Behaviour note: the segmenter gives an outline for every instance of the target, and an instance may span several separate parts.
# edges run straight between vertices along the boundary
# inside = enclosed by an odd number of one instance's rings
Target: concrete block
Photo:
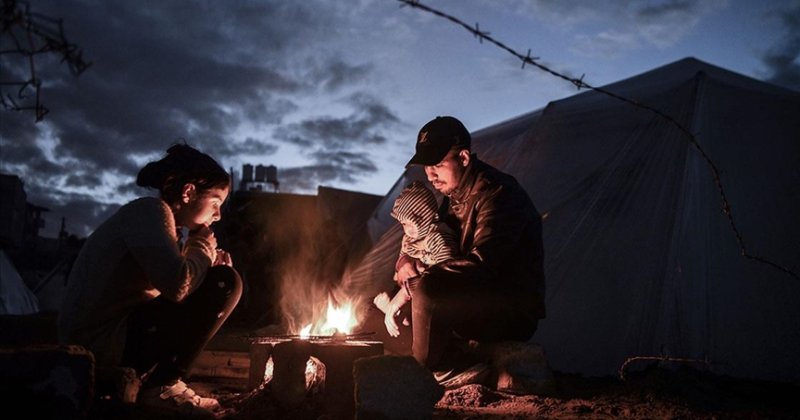
[[[354,364],[356,419],[421,419],[432,418],[434,407],[444,394],[444,388],[437,383],[430,371],[420,365],[412,356],[375,356],[356,360]]]

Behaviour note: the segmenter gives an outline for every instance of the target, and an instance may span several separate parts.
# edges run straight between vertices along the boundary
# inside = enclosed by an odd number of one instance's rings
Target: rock
[[[491,366],[497,378],[496,387],[498,391],[518,394],[555,395],[555,381],[541,345],[533,343],[507,341],[487,345]]]
[[[25,418],[61,419],[86,418],[92,403],[94,392],[94,357],[91,352],[80,346],[36,345],[14,348],[0,348],[0,394],[7,403],[2,406],[6,413],[24,413]]]
[[[356,360],[354,364],[356,419],[424,419],[432,417],[435,405],[443,396],[444,388],[436,382],[431,373],[410,356],[375,356]]]
[[[97,367],[96,372],[96,393],[101,398],[107,398],[114,399],[124,404],[131,404],[135,403],[141,386],[141,381],[136,372],[133,368],[125,367]]]

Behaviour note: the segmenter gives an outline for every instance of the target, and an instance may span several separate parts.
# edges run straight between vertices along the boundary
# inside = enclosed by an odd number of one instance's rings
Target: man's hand
[[[406,255],[401,255],[398,259],[396,263],[396,273],[395,281],[400,284],[420,275],[420,273],[417,268],[417,260]]]

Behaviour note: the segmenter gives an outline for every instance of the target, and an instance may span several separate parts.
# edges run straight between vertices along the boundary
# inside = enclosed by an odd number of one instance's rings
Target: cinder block
[[[353,368],[355,384],[356,419],[423,419],[432,418],[434,407],[444,394],[444,388],[436,382],[430,371],[420,365],[412,356],[375,356],[356,360]]]
[[[250,354],[246,352],[203,350],[195,361],[190,372],[192,377],[219,378],[234,380],[238,380],[243,383],[248,380],[250,368]]]

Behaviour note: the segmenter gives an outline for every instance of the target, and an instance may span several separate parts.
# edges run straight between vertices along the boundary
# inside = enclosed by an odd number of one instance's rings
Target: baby
[[[402,240],[400,254],[413,258],[417,261],[417,268],[420,273],[430,266],[454,257],[456,242],[454,235],[442,225],[437,224],[437,209],[438,205],[434,194],[419,181],[415,181],[405,187],[395,201],[390,215],[401,223],[404,233]],[[394,337],[399,336],[399,329],[394,319],[404,305],[412,299],[408,286],[405,282],[392,298],[385,292],[381,293],[374,298],[373,303],[386,314],[385,321],[388,333]],[[397,280],[397,272],[394,279]],[[404,324],[408,325],[405,319]]]

